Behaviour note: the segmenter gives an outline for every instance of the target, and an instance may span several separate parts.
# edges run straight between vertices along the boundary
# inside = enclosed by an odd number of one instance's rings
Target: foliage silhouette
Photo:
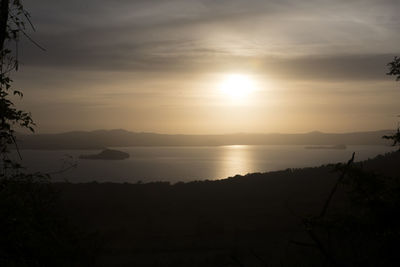
[[[400,79],[400,57],[396,57],[398,56],[394,57],[393,61],[392,61],[388,63],[389,69],[389,73],[388,71],[387,75],[395,76],[397,81],[399,81]]]
[[[25,31],[26,22],[34,29],[29,13],[24,9],[21,0],[1,0],[0,5],[0,151],[1,158],[0,166],[0,266],[89,266],[93,264],[93,256],[98,247],[96,239],[73,228],[59,212],[60,208],[57,193],[50,182],[50,176],[39,173],[25,173],[21,165],[10,157],[10,146],[14,146],[19,154],[15,133],[17,127],[33,132],[35,124],[30,113],[18,109],[11,100],[13,96],[23,97],[22,92],[13,88],[11,74],[18,69],[18,43],[21,35],[25,36],[33,43],[41,48]],[[16,49],[10,49],[14,44]]]
[[[10,76],[12,72],[18,70],[18,43],[21,33],[25,34],[25,21],[30,22],[29,13],[25,11],[20,1],[1,0],[0,7],[0,12],[1,16],[0,21],[0,149],[2,169],[0,173],[1,177],[6,176],[8,169],[14,169],[20,167],[9,159],[9,146],[13,145],[17,146],[14,127],[18,126],[25,128],[33,132],[34,123],[31,117],[30,113],[19,110],[10,99],[12,95],[23,96],[22,92],[12,87],[12,80]],[[9,47],[15,44],[16,49],[13,52]]]
[[[398,266],[400,262],[400,257],[397,250],[400,239],[400,177],[390,177],[371,171],[364,170],[362,164],[354,164],[354,154],[347,164],[338,164],[335,169],[341,173],[319,215],[304,218],[303,223],[305,230],[312,242],[312,243],[293,241],[296,245],[312,247],[318,249],[326,259],[329,266]],[[328,208],[334,196],[337,192],[339,184],[342,192],[346,193],[344,202],[340,208],[328,213]],[[396,75],[396,80],[400,80],[400,58],[396,57],[388,64],[390,68],[388,75]],[[395,135],[382,137],[394,141],[393,146],[400,145],[400,128]]]
[[[387,75],[395,76],[396,77],[396,81],[399,81],[400,79],[400,57],[395,56],[393,60],[393,61],[392,61],[387,64],[389,68],[389,73],[388,71]],[[396,134],[389,136],[383,136],[383,138],[391,140],[393,140],[393,146],[400,145],[400,128],[398,128]]]

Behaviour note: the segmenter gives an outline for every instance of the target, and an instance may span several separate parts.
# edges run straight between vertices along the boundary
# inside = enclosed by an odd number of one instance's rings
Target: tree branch
[[[353,152],[352,157],[347,163],[341,174],[339,178],[332,189],[323,207],[319,216],[320,218],[324,217],[326,213],[330,203],[336,191],[339,184],[341,183],[345,176],[351,164],[354,162],[355,152]]]
[[[7,24],[9,13],[9,0],[1,0],[0,7],[0,51],[3,51],[4,43],[6,39],[7,35]]]

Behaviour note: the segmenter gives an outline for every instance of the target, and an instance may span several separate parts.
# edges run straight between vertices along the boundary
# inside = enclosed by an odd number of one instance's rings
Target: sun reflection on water
[[[224,146],[221,152],[222,153],[217,172],[219,178],[225,178],[230,176],[234,176],[237,174],[243,175],[248,173],[249,171],[253,169],[251,158],[251,152],[248,145],[231,145],[229,146]]]

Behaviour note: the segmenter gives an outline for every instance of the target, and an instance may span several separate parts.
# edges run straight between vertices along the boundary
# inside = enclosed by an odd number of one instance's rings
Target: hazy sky
[[[400,53],[400,0],[390,0],[217,0],[26,0],[25,4],[37,29],[31,36],[48,50],[44,52],[24,41],[20,50],[21,69],[14,79],[26,95],[19,104],[31,111],[40,132],[121,128],[134,131],[147,131],[165,133],[295,132],[319,131],[338,132],[395,128],[399,112],[400,84],[385,75],[387,62]],[[254,87],[236,98],[220,89],[234,73],[249,80]]]

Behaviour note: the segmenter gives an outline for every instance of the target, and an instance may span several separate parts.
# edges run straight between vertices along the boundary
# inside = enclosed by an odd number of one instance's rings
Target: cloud
[[[398,53],[400,21],[397,15],[400,5],[398,1],[390,0],[368,0],[364,1],[350,0],[330,1],[310,0],[306,1],[284,0],[265,1],[257,0],[242,1],[236,0],[138,0],[134,1],[78,0],[40,0],[33,2],[27,2],[27,6],[39,31],[31,35],[48,50],[43,53],[25,41],[22,48],[22,62],[26,65],[46,68],[71,69],[78,71],[147,71],[152,72],[201,71],[227,67],[246,66],[255,61],[269,71],[273,68],[280,71],[282,76],[310,78],[346,78],[378,77],[377,71],[393,54]]]

